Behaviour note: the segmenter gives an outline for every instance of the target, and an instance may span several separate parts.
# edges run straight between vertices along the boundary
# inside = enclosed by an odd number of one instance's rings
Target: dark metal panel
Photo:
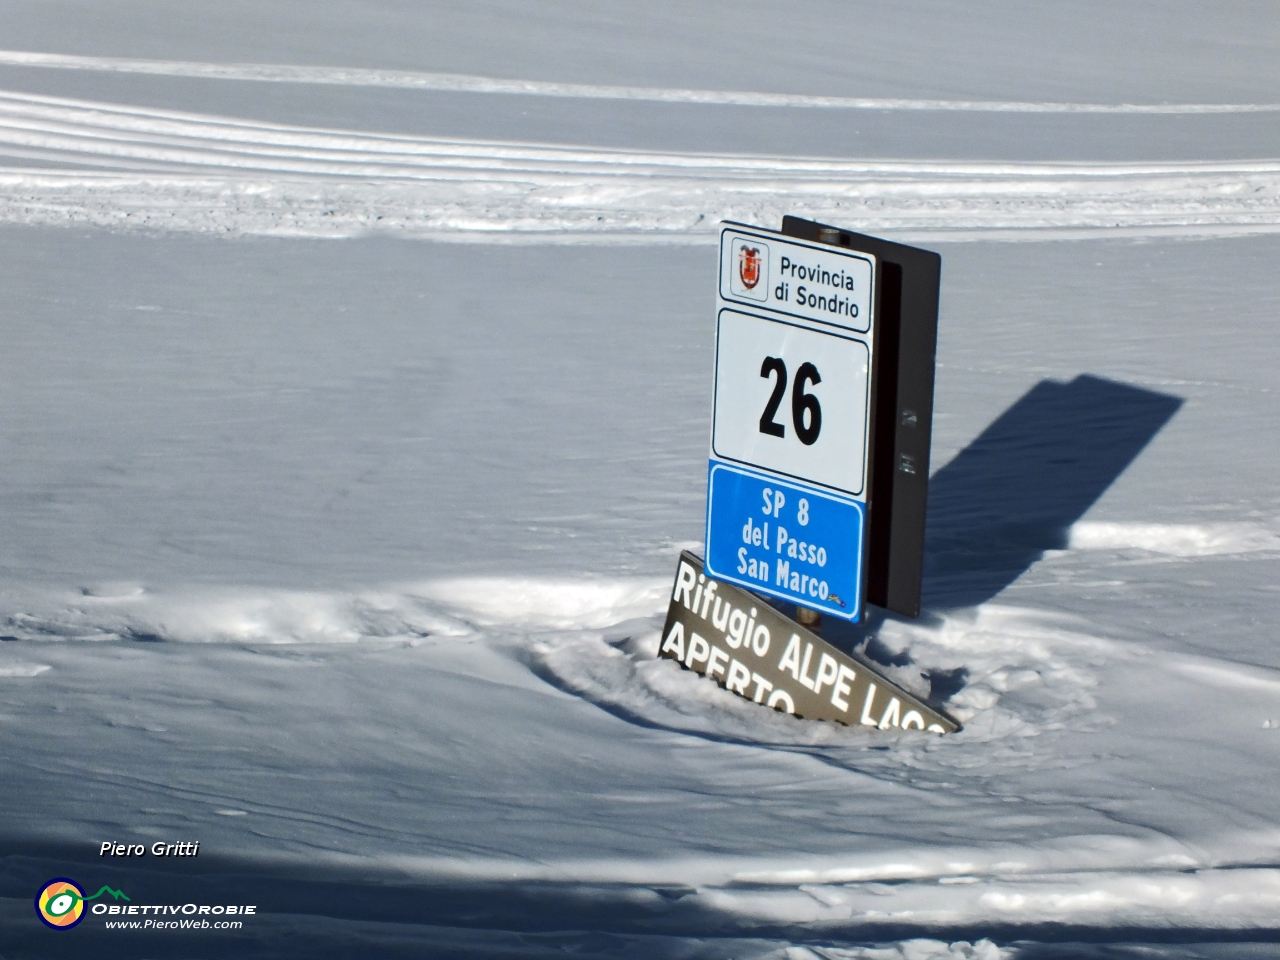
[[[786,215],[780,232],[797,238],[856,249],[874,254],[878,261],[877,339],[875,345],[873,437],[868,538],[867,601],[907,616],[919,615],[929,473],[941,260],[937,253]]]

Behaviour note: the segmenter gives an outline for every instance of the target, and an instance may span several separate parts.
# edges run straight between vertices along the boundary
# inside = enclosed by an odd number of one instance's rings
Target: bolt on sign
[[[948,733],[960,729],[956,721],[886,678],[876,667],[863,658],[846,654],[781,614],[752,593],[707,577],[700,559],[686,551],[680,558],[659,652],[744,698],[798,717],[857,725]]]

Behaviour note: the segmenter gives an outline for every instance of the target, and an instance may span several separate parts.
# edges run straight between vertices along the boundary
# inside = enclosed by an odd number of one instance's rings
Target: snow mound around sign
[[[1280,532],[1260,524],[1247,522],[1190,524],[1082,521],[1071,526],[1068,537],[1068,548],[1076,550],[1135,550],[1176,557],[1197,557],[1280,551]]]
[[[672,661],[657,659],[661,620],[655,617],[652,621],[632,623],[636,630],[617,637],[608,632],[559,632],[517,638],[517,655],[545,680],[633,722],[726,740],[759,743],[818,743],[826,741],[835,729],[825,725],[805,724],[745,700]]]
[[[1112,641],[1088,634],[1087,625],[1067,616],[990,603],[968,610],[951,611],[928,622],[886,621],[876,639],[883,650],[937,672],[963,671],[964,685],[948,700],[948,710],[973,729],[999,717],[1041,729],[1055,727],[1097,707],[1091,692],[1098,682],[1089,664],[1130,657],[1131,653]]]
[[[1046,763],[1045,749],[1032,746],[1033,739],[1082,724],[1106,726],[1110,721],[1096,713],[1094,664],[1130,655],[1112,642],[1087,635],[1076,622],[1011,607],[987,605],[922,624],[888,621],[873,642],[884,674],[917,695],[929,697],[933,675],[950,677],[955,688],[942,706],[965,724],[963,732],[947,738],[953,745],[940,765],[965,767],[970,749],[955,746],[968,743],[988,761],[997,754],[1005,768]],[[864,754],[872,735],[861,727],[803,722],[744,700],[679,664],[657,657],[663,616],[657,612],[604,630],[528,632],[508,639],[520,657],[541,677],[614,713],[634,721],[723,740],[806,748],[821,747],[833,762],[881,765]],[[901,776],[903,755],[930,753],[937,738],[912,732],[875,731],[875,746],[888,748],[885,771]],[[840,747],[854,748],[859,756],[840,759]]]

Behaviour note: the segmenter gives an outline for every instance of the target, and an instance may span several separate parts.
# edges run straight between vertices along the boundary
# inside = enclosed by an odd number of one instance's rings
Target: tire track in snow
[[[1280,104],[1255,103],[1113,104],[1048,101],[1013,101],[874,98],[550,82],[424,71],[238,63],[234,64],[52,54],[12,50],[0,52],[0,65],[21,67],[247,81],[395,88],[429,91],[658,102],[665,103],[823,109],[1045,113],[1200,114],[1280,112]]]
[[[1125,231],[1199,235],[1280,231],[1280,161],[1184,163],[1036,163],[888,161],[673,153],[405,136],[268,124],[213,116],[0,91],[0,199],[0,221],[33,224],[87,224],[229,234],[337,237],[380,231],[404,235],[496,238],[709,240],[721,218],[774,223],[786,212],[851,223],[871,231],[980,238],[1001,235],[1025,238]]]

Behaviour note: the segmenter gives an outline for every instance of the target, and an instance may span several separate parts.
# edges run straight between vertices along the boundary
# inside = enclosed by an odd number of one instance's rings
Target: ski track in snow
[[[945,111],[1020,113],[1169,114],[1218,114],[1280,112],[1280,104],[1260,103],[1103,104],[1048,101],[963,100],[822,96],[743,91],[727,91],[550,82],[424,71],[244,63],[218,63],[71,55],[6,50],[0,52],[0,65],[7,66],[221,80],[392,88],[428,91],[657,102],[662,103],[848,110]]]
[[[0,198],[0,221],[25,224],[86,225],[237,235],[344,237],[380,232],[409,237],[566,242],[712,242],[720,219],[776,223],[785,212],[859,225],[861,229],[909,237],[1033,239],[1125,233],[1201,236],[1276,232],[1280,227],[1280,161],[1173,163],[1044,163],[884,161],[668,153],[390,135],[278,125],[197,114],[7,92],[0,97]]]

